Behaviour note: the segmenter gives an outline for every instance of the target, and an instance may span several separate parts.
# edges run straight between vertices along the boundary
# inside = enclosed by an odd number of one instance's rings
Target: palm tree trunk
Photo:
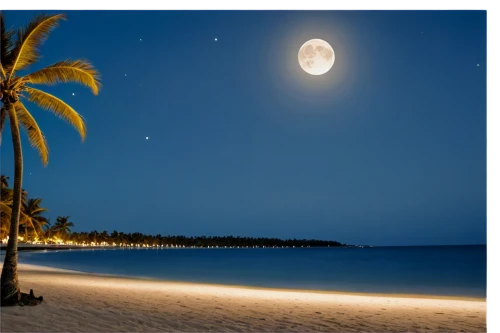
[[[6,249],[5,258],[1,274],[0,284],[1,286],[1,305],[13,304],[19,300],[19,286],[17,270],[18,251],[17,249],[20,211],[22,184],[23,163],[22,156],[21,141],[18,121],[16,113],[14,108],[14,104],[10,102],[6,102],[5,107],[8,113],[12,136],[14,155],[14,173],[13,200],[9,238]]]

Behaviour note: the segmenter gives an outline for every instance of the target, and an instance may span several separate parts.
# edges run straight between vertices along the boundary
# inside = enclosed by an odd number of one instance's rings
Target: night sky
[[[70,215],[77,231],[108,230],[157,234],[210,235],[329,239],[351,244],[391,245],[486,244],[486,11],[481,11],[251,12],[214,11],[196,12],[83,12],[66,12],[68,17],[40,49],[44,57],[31,71],[67,58],[87,58],[102,72],[103,89],[97,97],[86,88],[73,84],[43,88],[71,104],[87,120],[88,134],[83,145],[76,131],[50,113],[25,102],[46,135],[50,151],[49,164],[45,169],[24,135],[24,187],[31,197],[42,197],[52,222],[60,215]],[[296,58],[300,46],[312,37],[327,40],[335,51],[335,65],[323,76],[311,76],[301,69]],[[13,156],[9,125],[5,126],[1,151],[1,172],[13,178]],[[7,27],[25,24],[36,12],[5,12]]]

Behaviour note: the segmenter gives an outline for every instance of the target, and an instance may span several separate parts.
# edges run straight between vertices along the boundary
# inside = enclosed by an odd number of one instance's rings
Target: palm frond
[[[6,176],[2,174],[1,176],[0,174],[0,178],[1,188],[3,191],[4,189],[9,187],[8,180],[9,182],[10,177]],[[1,195],[0,198],[1,199],[2,199]]]
[[[5,107],[2,107],[0,110],[0,144],[1,146],[2,139],[2,135],[4,127],[7,114]]]
[[[56,115],[67,121],[70,124],[77,130],[81,137],[83,142],[86,134],[86,129],[85,122],[82,116],[67,104],[58,98],[52,95],[37,89],[31,87],[27,87],[26,91],[29,95],[28,100],[35,103],[42,108],[51,111]]]
[[[0,230],[6,232],[7,234],[10,228],[10,216],[9,216],[2,214],[0,217],[1,219]]]
[[[33,199],[29,199],[27,205],[29,208],[30,213],[33,217],[34,216],[42,212],[45,212],[49,210],[46,208],[40,207],[40,205],[42,202],[42,198],[37,198]]]
[[[10,228],[10,217],[4,214],[1,214],[0,217],[1,224],[0,225],[0,231],[1,231],[0,235],[5,235],[5,237],[8,233]],[[4,238],[3,236],[0,238]]]
[[[62,83],[73,82],[81,84],[90,88],[95,95],[97,95],[101,86],[100,80],[100,74],[93,66],[90,62],[83,60],[65,60],[30,74],[24,78],[29,82],[36,84],[41,84],[54,85],[58,83]]]
[[[44,165],[48,165],[48,155],[49,153],[46,140],[36,121],[25,107],[20,101],[15,104],[16,111],[18,116],[19,124],[26,130],[29,141],[32,147],[33,147],[37,150]]]
[[[13,42],[12,38],[16,32],[12,29],[6,29],[5,24],[3,13],[0,13],[0,35],[1,33],[0,42],[0,71],[3,78],[6,78],[6,74],[4,69],[4,65],[9,63],[10,59],[11,51],[13,46]]]
[[[3,79],[5,78],[5,80],[7,76],[5,71],[3,67],[1,61],[1,57],[0,60],[0,79],[4,80]]]
[[[5,187],[1,189],[0,198],[0,202],[8,205],[11,206],[13,201],[13,190]]]
[[[40,57],[38,50],[38,47],[44,43],[53,29],[57,27],[60,19],[65,19],[64,14],[61,14],[49,16],[45,14],[41,14],[34,17],[34,19],[28,24],[26,28],[20,28],[18,32],[18,37],[15,45],[11,52],[12,60],[12,64],[5,64],[8,74],[12,77],[15,71],[22,69],[36,62]]]
[[[5,213],[9,213],[10,215],[10,212],[13,200],[11,199],[13,198],[9,198],[5,200],[5,199],[0,200],[0,205],[2,205],[2,207],[0,207],[0,212]]]
[[[24,213],[20,212],[19,223],[19,225],[28,225],[30,224],[29,217],[27,217]]]
[[[8,214],[10,217],[11,211],[11,207],[9,206],[11,202],[5,201],[0,201],[0,212],[6,214]]]
[[[31,212],[33,215],[38,214],[45,212],[48,212],[48,210],[49,209],[45,208],[40,207],[40,208],[33,209]]]

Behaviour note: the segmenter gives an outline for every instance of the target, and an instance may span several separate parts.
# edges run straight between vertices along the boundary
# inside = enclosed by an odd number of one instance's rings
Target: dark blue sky
[[[134,12],[67,12],[68,21],[62,22],[42,48],[44,58],[34,69],[68,58],[88,58],[103,74],[103,89],[97,98],[80,85],[63,85],[45,88],[68,102],[87,119],[88,135],[83,145],[74,129],[44,110],[28,105],[47,138],[50,151],[49,164],[45,169],[23,136],[25,164],[24,186],[32,197],[42,196],[52,221],[59,215],[70,215],[78,231],[98,230],[191,235],[228,235],[331,239],[353,244],[393,245],[486,243],[486,11],[246,12]],[[296,55],[302,43],[313,38],[325,39],[334,47],[336,60],[332,70],[323,76],[311,76],[300,69]],[[2,145],[2,173],[13,176],[12,147],[7,126]],[[25,24],[36,12],[6,12],[7,25]]]

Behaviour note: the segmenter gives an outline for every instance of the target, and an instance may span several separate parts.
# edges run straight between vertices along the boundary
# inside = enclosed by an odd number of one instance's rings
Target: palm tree
[[[20,71],[25,69],[40,59],[39,48],[45,41],[52,30],[58,26],[60,20],[65,19],[64,14],[52,15],[36,15],[26,27],[17,30],[6,29],[3,15],[0,14],[1,37],[0,42],[0,75],[1,85],[0,96],[3,105],[0,110],[0,139],[2,135],[5,119],[9,119],[13,144],[14,158],[14,174],[13,197],[9,237],[1,277],[1,305],[15,303],[19,294],[19,285],[17,273],[17,242],[20,214],[23,164],[20,131],[21,127],[26,130],[29,142],[38,152],[44,165],[48,164],[48,150],[45,138],[37,123],[20,99],[25,99],[36,104],[41,108],[52,112],[65,120],[77,130],[83,141],[86,133],[86,128],[83,118],[70,106],[55,96],[33,87],[36,84],[53,85],[59,83],[75,82],[90,88],[95,95],[100,90],[99,74],[90,63],[84,60],[65,60],[26,75],[17,75]]]
[[[63,217],[59,216],[56,220],[56,222],[54,226],[54,231],[58,232],[62,237],[60,238],[66,238],[66,235],[70,233],[70,227],[73,227],[74,225],[73,223],[69,221],[70,216],[65,216]]]
[[[47,219],[40,215],[49,210],[40,206],[42,199],[40,198],[36,198],[34,199],[30,199],[22,203],[23,212],[21,220],[24,225],[26,241],[28,240],[28,225],[32,228],[36,236],[38,237],[38,232],[42,231],[42,226],[47,223]]]

